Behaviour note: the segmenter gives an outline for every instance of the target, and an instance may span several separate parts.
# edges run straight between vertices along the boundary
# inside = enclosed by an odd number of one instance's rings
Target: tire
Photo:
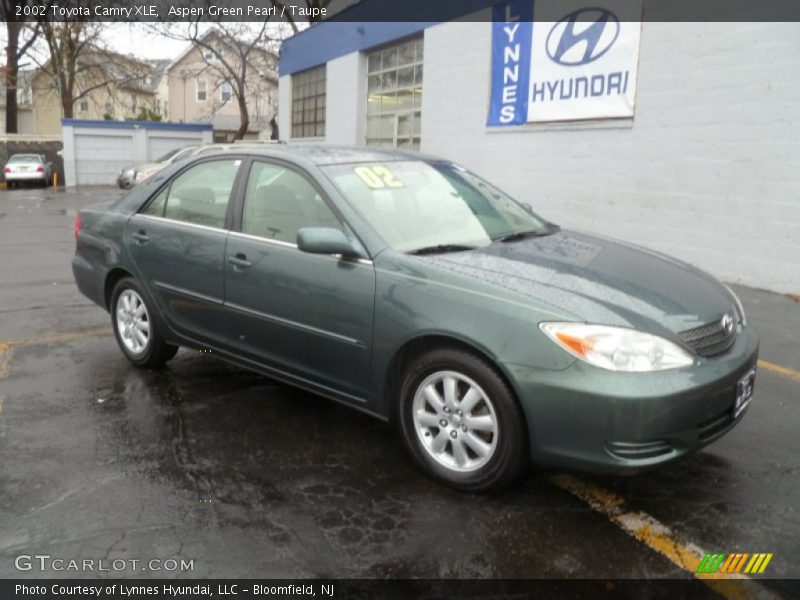
[[[477,492],[500,489],[510,484],[521,474],[528,463],[528,442],[524,417],[512,390],[491,364],[479,357],[459,349],[441,348],[416,357],[404,372],[398,398],[398,419],[405,444],[414,459],[428,475],[447,485],[465,491]]]
[[[153,309],[145,300],[141,287],[135,279],[125,276],[116,285],[112,293],[110,306],[112,325],[118,345],[129,361],[138,366],[150,368],[159,368],[175,356],[178,350],[177,346],[165,342],[152,318]]]

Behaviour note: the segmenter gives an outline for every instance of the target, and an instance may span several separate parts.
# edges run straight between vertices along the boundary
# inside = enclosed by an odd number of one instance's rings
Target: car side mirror
[[[340,254],[343,256],[359,256],[360,254],[354,245],[340,229],[320,227],[306,227],[299,230],[297,236],[297,245],[298,249],[304,252],[315,254],[326,254],[331,255]]]

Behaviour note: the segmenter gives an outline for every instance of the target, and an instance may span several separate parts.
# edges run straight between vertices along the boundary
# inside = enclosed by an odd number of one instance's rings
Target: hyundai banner
[[[642,0],[600,0],[589,3],[585,0],[512,0],[493,7],[491,102],[487,126],[503,126],[555,121],[633,117],[634,110],[641,27]]]

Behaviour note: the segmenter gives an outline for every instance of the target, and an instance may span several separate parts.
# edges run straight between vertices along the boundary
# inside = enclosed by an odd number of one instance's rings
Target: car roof
[[[368,162],[378,162],[420,160],[430,161],[442,159],[415,152],[407,152],[390,149],[334,145],[319,143],[288,143],[266,143],[262,145],[245,143],[232,144],[227,148],[220,148],[223,151],[241,154],[256,155],[303,160],[319,166]]]

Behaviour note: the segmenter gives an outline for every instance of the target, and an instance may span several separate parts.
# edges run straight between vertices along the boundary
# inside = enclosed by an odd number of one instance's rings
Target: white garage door
[[[200,141],[196,138],[177,137],[167,136],[155,136],[151,134],[148,140],[148,151],[149,161],[154,162],[160,157],[175,149],[190,146],[199,145]]]
[[[75,140],[76,181],[77,185],[111,185],[116,183],[117,176],[124,167],[132,165],[134,153],[132,133],[122,132],[118,135],[99,135],[95,134],[83,135],[76,131]]]

